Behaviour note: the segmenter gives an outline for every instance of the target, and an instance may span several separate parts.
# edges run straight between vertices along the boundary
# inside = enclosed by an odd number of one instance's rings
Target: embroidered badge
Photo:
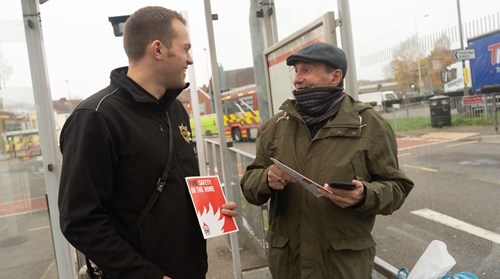
[[[192,138],[191,137],[191,133],[188,131],[187,126],[183,126],[185,125],[181,123],[181,124],[182,125],[178,126],[180,130],[180,133],[183,137],[186,142],[190,142]]]

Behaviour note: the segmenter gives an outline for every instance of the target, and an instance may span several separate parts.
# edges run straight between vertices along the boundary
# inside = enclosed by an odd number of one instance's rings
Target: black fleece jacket
[[[111,84],[82,102],[67,120],[61,132],[60,143],[63,160],[59,194],[60,225],[63,233],[70,243],[97,264],[112,278],[147,278],[158,279],[165,275],[175,278],[204,278],[207,271],[206,243],[201,233],[184,178],[200,174],[193,142],[180,133],[187,128],[190,132],[188,115],[180,102],[176,98],[183,89],[168,90],[159,101],[127,76],[127,67],[111,71]],[[173,157],[166,184],[162,193],[136,235],[130,238],[130,231],[152,194],[166,164],[169,146],[168,133],[172,133],[174,146]],[[172,126],[168,126],[167,113]]]

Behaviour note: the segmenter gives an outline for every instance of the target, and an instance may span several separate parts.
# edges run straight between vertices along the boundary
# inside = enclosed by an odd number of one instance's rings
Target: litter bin
[[[451,126],[450,98],[450,97],[442,95],[438,95],[429,99],[429,103],[431,115],[431,123],[432,127],[438,127],[440,128],[444,126]]]

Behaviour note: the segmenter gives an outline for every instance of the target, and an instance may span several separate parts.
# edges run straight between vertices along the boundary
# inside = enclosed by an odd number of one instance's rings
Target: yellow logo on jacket
[[[180,133],[186,142],[190,142],[192,138],[191,139],[191,134],[188,130],[186,125],[185,127],[183,123],[181,123],[181,125],[177,127],[179,127]]]

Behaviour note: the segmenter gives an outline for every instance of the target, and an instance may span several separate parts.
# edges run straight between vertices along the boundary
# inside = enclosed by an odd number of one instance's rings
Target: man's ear
[[[154,57],[162,58],[161,57],[161,55],[164,50],[163,45],[159,40],[155,40],[149,45],[149,49],[150,53],[152,53]]]
[[[332,86],[338,86],[342,81],[342,77],[343,75],[342,70],[338,69],[335,69],[335,70],[331,72],[331,82],[330,82]]]

